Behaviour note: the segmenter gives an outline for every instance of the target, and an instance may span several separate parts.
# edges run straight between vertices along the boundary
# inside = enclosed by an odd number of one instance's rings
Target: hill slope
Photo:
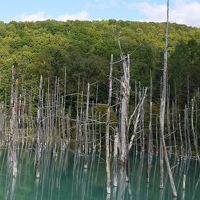
[[[28,22],[21,23],[11,22],[7,24],[0,22],[0,76],[1,84],[0,89],[1,98],[4,98],[5,90],[8,94],[10,90],[11,65],[15,64],[20,84],[23,82],[23,87],[29,89],[37,88],[40,73],[47,79],[49,77],[52,88],[55,76],[59,76],[62,80],[64,77],[64,72],[66,67],[67,81],[67,87],[68,91],[74,91],[77,87],[77,77],[81,77],[82,82],[94,82],[99,80],[100,89],[102,90],[101,98],[104,99],[106,92],[106,87],[110,55],[114,54],[115,61],[119,59],[119,55],[118,40],[120,39],[123,50],[126,54],[133,52],[141,43],[142,45],[132,54],[131,79],[133,85],[135,80],[140,81],[145,85],[149,85],[149,73],[151,68],[155,87],[155,95],[159,96],[159,85],[162,66],[164,43],[165,45],[164,36],[165,24],[161,23],[150,23],[108,20],[110,21],[95,21],[91,22],[87,21],[69,21],[65,22],[47,21],[34,23]],[[169,76],[171,81],[172,89],[176,86],[177,94],[184,100],[185,93],[184,92],[187,87],[187,79],[190,83],[191,94],[194,93],[200,84],[200,29],[188,27],[183,25],[170,24],[169,35],[169,49],[170,71]],[[120,74],[120,66],[115,66],[116,74]]]

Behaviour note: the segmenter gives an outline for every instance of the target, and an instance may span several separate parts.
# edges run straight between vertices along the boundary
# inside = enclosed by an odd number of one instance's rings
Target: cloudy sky
[[[166,0],[0,0],[0,21],[8,22],[13,20],[20,21],[36,21],[50,19],[54,19],[63,21],[68,20],[77,20],[75,19],[84,20],[116,19],[128,20],[147,21],[151,21],[160,22],[165,21],[166,5]],[[200,0],[170,0],[170,21],[191,26],[200,27]]]

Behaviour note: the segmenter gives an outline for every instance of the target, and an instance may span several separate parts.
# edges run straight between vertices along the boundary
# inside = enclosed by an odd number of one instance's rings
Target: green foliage
[[[133,52],[140,44],[143,44],[131,56],[131,86],[134,87],[134,81],[140,81],[142,85],[149,86],[149,73],[151,68],[153,77],[154,91],[154,99],[158,98],[160,93],[160,78],[162,73],[164,41],[164,23],[147,23],[111,20],[107,21],[95,21],[91,22],[87,21],[73,21],[61,22],[50,20],[46,21],[33,23],[31,22],[14,22],[6,23],[0,22],[0,97],[3,101],[5,97],[5,92],[9,97],[10,91],[11,68],[14,64],[16,68],[16,75],[23,89],[37,91],[39,77],[41,73],[46,81],[49,77],[50,85],[50,89],[54,87],[55,77],[58,76],[63,84],[65,68],[67,76],[67,92],[73,92],[77,91],[77,81],[79,76],[81,79],[81,90],[85,90],[84,85],[88,82],[93,83],[98,81],[99,91],[99,101],[103,103],[107,102],[107,89],[109,69],[110,55],[114,54],[114,60],[120,60],[120,54],[118,44],[120,38],[123,50],[125,54]],[[188,27],[183,25],[170,24],[169,39],[169,48],[170,66],[169,77],[172,84],[172,92],[176,89],[178,96],[181,96],[181,101],[185,102],[185,92],[187,88],[187,76],[190,76],[190,83],[191,95],[197,88],[200,83],[200,29]],[[121,71],[120,65],[114,65],[115,74],[119,75]]]
[[[189,91],[191,95],[190,96],[197,90],[200,84],[200,45],[196,40],[192,39],[187,42],[181,41],[177,43],[174,54],[171,57],[171,62],[169,77],[172,85],[172,89],[176,90],[177,96],[180,102],[184,103],[187,96],[188,91]],[[174,95],[174,91],[173,92]]]

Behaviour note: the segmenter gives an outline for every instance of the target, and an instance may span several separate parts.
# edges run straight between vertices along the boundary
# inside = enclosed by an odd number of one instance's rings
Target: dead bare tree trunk
[[[144,92],[143,97],[142,96],[140,102],[138,102],[138,104],[135,109],[131,116],[130,115],[129,122],[129,128],[131,123],[131,122],[133,118],[134,117],[135,117],[134,126],[134,130],[129,143],[128,150],[130,151],[133,145],[133,141],[134,141],[136,135],[138,124],[140,120],[138,119],[140,119],[141,111],[144,105],[145,100],[147,91],[147,89],[146,87]],[[136,113],[137,111],[137,116]],[[136,118],[135,116],[136,115]]]
[[[88,144],[89,146],[88,141],[88,130],[89,114],[89,107],[90,91],[90,84],[88,83],[87,91],[87,95],[86,110],[85,117],[84,121],[85,119],[84,127],[84,131],[85,141],[84,139],[85,143],[84,145],[85,155],[85,159],[84,168],[87,169],[88,167],[88,157],[89,149]]]
[[[80,137],[78,136],[80,136],[79,132],[80,120],[81,116],[79,114],[79,100],[80,86],[80,76],[79,74],[78,83],[78,90],[77,95],[76,110],[76,139],[75,144],[76,142],[75,147],[76,151],[77,150],[77,146],[79,150],[79,145],[80,141],[79,143]]]
[[[109,131],[110,127],[110,112],[111,106],[112,90],[112,79],[113,63],[113,55],[111,55],[110,69],[109,82],[109,88],[108,105],[106,121],[106,178],[107,176],[106,181],[106,188],[107,194],[109,194],[111,193],[111,189],[110,184],[111,183],[110,176],[110,150],[109,141],[110,135]]]
[[[170,116],[170,87],[168,84],[167,97],[167,112],[166,110],[167,114],[166,112],[167,116],[167,123],[168,137],[169,154],[170,157],[172,153],[172,144],[171,131]]]
[[[148,163],[147,178],[147,182],[149,183],[150,178],[150,174],[152,162],[153,148],[153,142],[152,127],[152,81],[151,72],[150,74],[150,109],[149,128],[148,143]]]
[[[15,78],[15,70],[13,65],[12,70],[12,74],[11,91],[11,106],[12,110],[10,124],[10,129],[11,133],[10,134],[10,153],[9,158],[10,156],[10,161],[12,172],[12,176],[15,177],[17,176],[17,163],[16,146],[16,140],[17,122],[17,97],[16,90],[14,86]],[[17,85],[17,82],[16,83]]]
[[[167,91],[166,93],[167,85],[167,80],[168,62],[168,35],[169,17],[169,0],[167,0],[167,16],[166,33],[166,41],[164,55],[164,62],[163,79],[162,90],[160,108],[160,132],[162,141],[164,157],[165,159],[167,170],[169,176],[171,188],[172,188],[172,192],[174,197],[177,197],[177,193],[173,178],[172,173],[169,162],[167,150],[165,142],[164,134],[165,122],[165,115],[166,101],[166,97]]]
[[[197,139],[194,126],[194,99],[192,99],[192,103],[191,116],[191,124],[193,139],[193,141],[196,153],[196,156],[199,163],[200,165],[200,159],[198,150]]]
[[[187,127],[186,129],[187,123],[187,108],[185,105],[184,114],[184,137],[185,147],[184,156],[187,157],[188,155],[188,150],[189,146],[188,148],[187,137]]]
[[[36,148],[35,163],[36,174],[36,178],[40,178],[40,169],[41,153],[41,142],[42,126],[42,85],[43,79],[41,75],[40,79],[39,94],[38,106],[37,115],[37,141],[36,146],[37,144]]]
[[[160,161],[160,189],[163,189],[164,187],[164,168],[163,153],[163,146],[162,137],[161,135],[159,141],[160,147],[159,145],[160,149],[159,147]]]
[[[121,103],[121,121],[120,125],[121,130],[120,131],[121,147],[121,151],[120,160],[122,164],[122,165],[126,166],[127,165],[128,147],[128,129],[129,125],[128,114],[129,105],[130,87],[130,57],[128,54],[128,62],[126,59],[124,55],[122,54],[121,53],[121,57],[123,61],[123,70],[124,74],[121,81],[122,96]]]
[[[179,113],[179,122],[178,127],[179,125],[179,132],[180,136],[181,148],[180,146],[181,150],[180,148],[181,156],[181,160],[184,156],[184,152],[183,145],[183,141],[182,130],[181,121],[181,117]]]
[[[118,127],[117,126],[115,130],[114,143],[114,159],[113,163],[114,167],[113,180],[113,186],[117,187],[118,183],[117,178],[117,170],[118,172],[117,167],[117,163],[118,153],[117,149],[118,145],[118,133],[119,135],[118,131]]]

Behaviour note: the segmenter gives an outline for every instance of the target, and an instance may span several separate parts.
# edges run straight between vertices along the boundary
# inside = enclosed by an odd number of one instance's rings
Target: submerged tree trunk
[[[165,159],[167,170],[169,177],[173,195],[175,197],[177,196],[177,192],[175,186],[173,178],[172,173],[169,162],[167,150],[165,142],[164,134],[165,120],[165,115],[166,101],[166,97],[167,91],[166,93],[167,85],[167,80],[168,62],[168,34],[169,16],[169,0],[167,2],[167,16],[166,33],[166,42],[164,54],[164,64],[163,79],[162,90],[160,108],[160,132],[162,141],[164,157]]]
[[[195,132],[194,123],[194,99],[192,99],[192,103],[191,116],[191,125],[193,138],[193,142],[195,147],[196,155],[197,159],[200,165],[200,159],[199,154],[197,141],[197,137]]]
[[[89,107],[90,91],[90,84],[88,83],[87,91],[87,95],[86,110],[85,117],[84,122],[85,120],[84,127],[84,131],[85,141],[84,139],[85,143],[84,145],[85,155],[85,159],[84,168],[87,169],[88,167],[88,157],[89,149],[88,144],[89,146],[88,141],[88,128],[89,112]]]
[[[159,150],[161,151],[159,151],[160,157],[160,189],[163,189],[164,187],[164,168],[163,153],[163,147],[162,136],[160,136],[160,138],[159,142],[160,146]]]
[[[117,175],[118,172],[117,167],[117,163],[118,153],[117,149],[118,145],[118,133],[119,135],[118,131],[118,127],[117,126],[115,130],[114,143],[114,158],[113,165],[114,169],[113,178],[113,186],[117,187],[118,184],[117,179],[118,176]]]
[[[128,129],[129,125],[128,114],[129,105],[130,87],[130,58],[128,54],[128,62],[126,59],[122,54],[121,56],[123,60],[123,70],[124,74],[121,81],[122,94],[121,105],[121,121],[120,125],[121,131],[120,129],[121,147],[121,151],[120,160],[122,164],[122,165],[126,166],[127,165],[128,147]]]
[[[147,177],[147,181],[149,184],[150,176],[152,162],[153,148],[153,142],[152,127],[152,81],[151,72],[150,75],[150,114],[149,118],[150,116],[149,123],[149,129],[148,144],[148,164]]]
[[[109,194],[111,193],[111,189],[110,185],[111,181],[110,174],[110,152],[109,141],[110,135],[109,131],[110,127],[110,112],[111,106],[112,90],[112,79],[113,63],[113,55],[111,55],[110,69],[109,82],[109,88],[108,105],[106,121],[106,178],[107,176],[106,181],[106,188],[107,194]]]
[[[40,178],[40,170],[41,154],[41,142],[42,126],[42,85],[43,79],[41,75],[40,79],[39,96],[38,108],[37,113],[37,136],[36,153],[36,158],[35,162],[36,174],[36,178]]]
[[[10,124],[10,132],[11,130],[10,137],[10,161],[12,172],[12,176],[15,177],[17,176],[17,163],[16,146],[16,140],[17,122],[17,99],[16,88],[14,87],[15,77],[15,70],[13,65],[12,70],[12,75],[11,92],[11,106],[12,110]],[[17,82],[16,83],[17,85]]]

